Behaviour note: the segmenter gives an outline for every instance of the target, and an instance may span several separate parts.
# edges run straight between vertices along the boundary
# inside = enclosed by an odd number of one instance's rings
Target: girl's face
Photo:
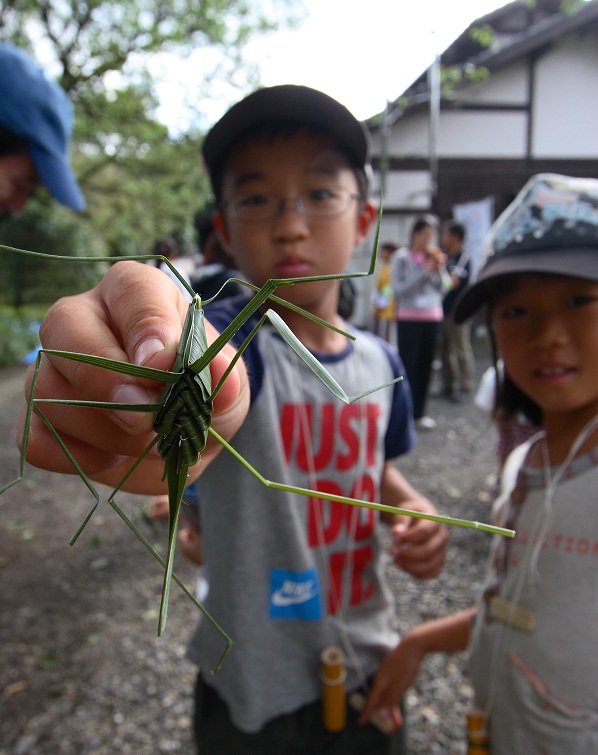
[[[506,370],[514,383],[542,409],[546,431],[565,427],[579,431],[598,411],[598,283],[554,275],[518,275],[512,288],[498,297],[491,307],[491,319],[499,350],[504,360]]]
[[[436,229],[432,226],[427,226],[413,233],[411,246],[414,251],[426,251],[430,245],[432,245],[435,239]]]

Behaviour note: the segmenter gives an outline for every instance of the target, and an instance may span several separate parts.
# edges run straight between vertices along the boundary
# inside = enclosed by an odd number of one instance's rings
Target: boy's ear
[[[213,214],[213,226],[219,241],[224,250],[230,254],[232,254],[230,247],[230,238],[222,212],[218,210]]]
[[[361,208],[357,221],[357,230],[358,234],[357,243],[360,243],[366,239],[371,229],[373,224],[377,219],[378,211],[373,201],[367,200]]]

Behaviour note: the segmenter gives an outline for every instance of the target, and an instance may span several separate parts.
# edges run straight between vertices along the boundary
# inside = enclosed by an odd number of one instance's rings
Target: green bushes
[[[0,304],[15,307],[20,311],[22,307],[30,305],[48,305],[62,296],[86,290],[95,284],[101,276],[103,265],[88,263],[78,264],[67,261],[53,261],[11,253],[3,250],[0,254]],[[100,244],[90,236],[90,228],[82,220],[55,203],[44,202],[36,197],[30,201],[23,213],[4,219],[0,227],[0,243],[11,247],[64,256],[99,256],[102,250]]]
[[[38,332],[39,323],[44,313],[31,310],[19,313],[8,307],[0,307],[0,366],[8,366],[22,363],[25,357],[39,345]]]

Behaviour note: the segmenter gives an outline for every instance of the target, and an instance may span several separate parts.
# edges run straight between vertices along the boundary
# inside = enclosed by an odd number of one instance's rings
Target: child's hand
[[[427,653],[436,652],[452,653],[465,650],[469,643],[472,622],[476,611],[474,606],[453,615],[430,621],[414,627],[403,636],[398,646],[387,655],[374,678],[371,690],[359,720],[363,724],[375,713],[380,713],[387,718],[390,716],[397,726],[402,726],[402,718],[397,705],[416,678],[423,659]]]
[[[435,578],[441,571],[445,563],[448,534],[445,527],[435,522],[419,519],[405,517],[401,522],[393,525],[390,530],[392,539],[390,550],[395,565],[417,578],[424,579]],[[417,509],[415,504],[404,507],[414,510],[423,510],[421,506]]]
[[[135,262],[121,262],[113,265],[101,282],[92,291],[59,300],[50,310],[41,327],[40,338],[44,348],[97,355],[167,370],[172,367],[188,304],[169,278],[156,268]],[[154,414],[65,407],[46,404],[44,411],[89,476],[114,487],[153,437]],[[137,379],[63,358],[42,356],[35,397],[129,403],[157,402],[162,392],[162,384]],[[229,439],[238,428],[247,413],[249,394],[245,369],[239,362],[216,401],[214,423],[219,432]],[[39,417],[33,413],[27,459],[34,465],[57,472],[73,473],[73,468]],[[154,451],[140,466],[128,483],[125,488],[136,493],[155,494],[164,490],[163,462]],[[216,381],[226,368],[234,351],[229,347],[212,362],[212,378]],[[209,438],[209,444],[191,478],[195,477],[221,447]],[[26,395],[30,392],[34,368],[30,368],[26,381]],[[206,322],[208,341],[214,341],[217,333]],[[22,436],[25,412],[23,408],[18,433],[19,441]]]
[[[424,263],[424,268],[429,271],[438,272],[446,266],[446,255],[443,254],[439,248],[431,247],[428,251]]]
[[[423,648],[407,634],[395,649],[387,655],[374,678],[371,690],[359,719],[360,724],[365,724],[374,713],[379,713],[392,720],[395,730],[403,726],[403,718],[398,703],[416,679],[424,654]]]
[[[398,514],[382,514],[381,519],[389,526],[393,542],[391,548],[391,553],[396,565],[418,578],[431,578],[437,576],[444,565],[448,535],[446,528],[439,523]],[[438,515],[434,505],[415,490],[392,463],[387,461],[383,472],[381,484],[381,502],[387,505],[424,513]]]

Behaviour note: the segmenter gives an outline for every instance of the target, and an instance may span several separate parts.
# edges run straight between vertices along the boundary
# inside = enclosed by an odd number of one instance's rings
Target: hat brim
[[[527,253],[518,252],[511,255],[503,255],[487,262],[475,283],[465,289],[458,298],[453,313],[454,320],[458,325],[471,317],[483,306],[489,302],[494,288],[499,280],[513,275],[524,274],[552,274],[594,281],[598,281],[598,247],[566,249],[562,248],[540,251],[533,250]]]
[[[281,85],[258,90],[236,104],[217,122],[207,135],[202,148],[204,161],[212,178],[220,171],[226,158],[236,143],[245,133],[262,125],[282,120],[291,121],[319,126],[336,138],[355,166],[364,168],[369,163],[370,145],[369,135],[364,126],[346,107],[322,92],[304,86],[294,85]]]
[[[66,162],[38,147],[34,144],[30,144],[29,149],[41,181],[51,195],[61,203],[75,210],[83,210],[86,205],[85,200],[70,167]]]

